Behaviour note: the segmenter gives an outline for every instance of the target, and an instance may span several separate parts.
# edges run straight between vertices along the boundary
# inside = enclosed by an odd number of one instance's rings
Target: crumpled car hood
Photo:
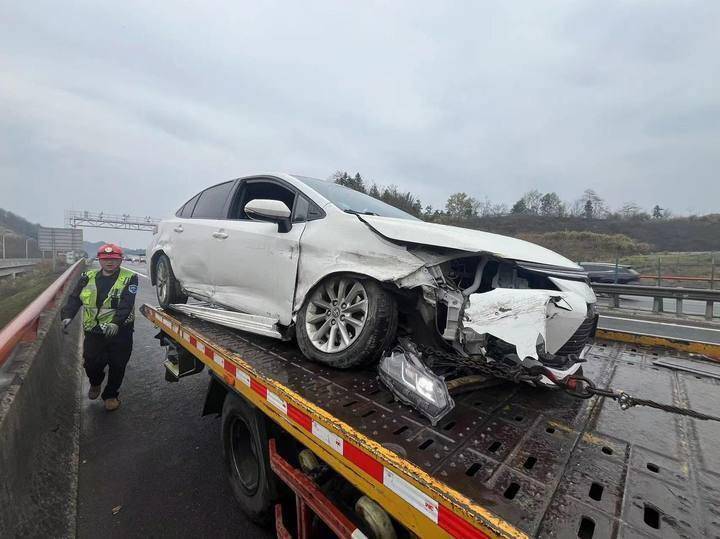
[[[358,215],[358,217],[380,235],[391,240],[460,250],[471,252],[486,252],[508,259],[562,267],[575,270],[581,269],[578,265],[561,255],[541,246],[522,240],[497,234],[451,226],[411,220],[367,215]]]
[[[567,342],[583,322],[587,314],[587,307],[582,297],[570,292],[561,292],[549,290],[507,289],[498,288],[487,292],[471,294],[464,312],[463,326],[470,328],[479,334],[489,334],[516,346],[518,355],[522,360],[526,357],[538,358],[536,349],[538,334],[543,338],[547,352],[554,353]]]

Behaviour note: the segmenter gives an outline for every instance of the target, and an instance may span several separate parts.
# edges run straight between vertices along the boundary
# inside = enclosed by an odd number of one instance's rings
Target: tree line
[[[23,235],[28,237],[37,239],[38,234],[39,224],[32,223],[21,217],[9,211],[0,208],[0,226],[9,229],[17,234]]]
[[[460,221],[483,217],[491,217],[513,215],[526,215],[548,217],[580,217],[588,219],[611,219],[634,220],[667,219],[672,213],[656,204],[649,213],[634,202],[625,203],[617,210],[611,211],[604,199],[591,189],[586,189],[579,198],[570,203],[564,202],[556,192],[543,193],[537,190],[532,190],[525,193],[510,207],[502,203],[494,203],[486,197],[481,200],[463,192],[451,193],[442,209],[434,208],[430,205],[423,206],[418,196],[408,191],[402,191],[395,185],[381,186],[371,181],[366,181],[358,171],[353,175],[345,171],[338,170],[328,178],[338,184],[366,194],[422,219],[432,221]]]

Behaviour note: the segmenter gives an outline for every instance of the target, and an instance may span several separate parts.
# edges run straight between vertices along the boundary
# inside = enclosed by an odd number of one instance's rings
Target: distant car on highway
[[[246,314],[243,329],[284,338],[294,335],[302,352],[309,358],[342,369],[375,360],[402,335],[425,345],[473,356],[504,343],[503,351],[494,355],[500,359],[516,350],[521,361],[528,357],[555,367],[558,378],[579,368],[578,357],[594,331],[596,298],[581,267],[559,254],[529,242],[485,232],[424,222],[379,200],[328,181],[284,174],[243,177],[207,188],[183,204],[174,216],[161,222],[148,250],[151,280],[162,308],[185,303],[189,296]]]
[[[616,276],[616,265],[612,263],[584,262],[580,262],[580,266],[586,271],[591,282],[602,283],[609,283],[628,284],[640,280],[640,274],[629,266],[617,266],[617,279]]]

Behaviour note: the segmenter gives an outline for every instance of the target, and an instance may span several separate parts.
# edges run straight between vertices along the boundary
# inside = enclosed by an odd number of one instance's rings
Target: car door
[[[285,326],[291,323],[299,254],[299,242],[305,227],[305,218],[297,212],[301,206],[307,213],[308,201],[304,196],[282,180],[271,178],[254,178],[241,181],[237,186],[230,205],[229,218],[217,229],[210,253],[214,261],[211,268],[214,286],[213,301],[252,314],[276,318]],[[270,199],[283,201],[293,212],[291,229],[287,232],[279,232],[277,223],[250,219],[244,212],[245,205],[252,199]]]
[[[211,251],[215,240],[214,234],[222,225],[227,215],[228,198],[236,181],[228,181],[211,187],[200,193],[189,218],[180,219],[172,224],[173,244],[173,253],[171,257],[176,276],[186,290],[196,296],[211,301],[213,297],[214,288],[211,276],[211,268],[213,260]]]

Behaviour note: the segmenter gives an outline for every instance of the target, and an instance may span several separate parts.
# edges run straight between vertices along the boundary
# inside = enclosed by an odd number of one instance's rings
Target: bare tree
[[[593,189],[586,189],[581,197],[573,204],[572,211],[572,215],[582,215],[589,219],[594,218],[603,218],[607,216],[609,212],[605,202]]]
[[[621,217],[625,219],[630,219],[637,216],[642,213],[642,209],[639,205],[634,202],[626,202],[622,207],[620,211]]]

